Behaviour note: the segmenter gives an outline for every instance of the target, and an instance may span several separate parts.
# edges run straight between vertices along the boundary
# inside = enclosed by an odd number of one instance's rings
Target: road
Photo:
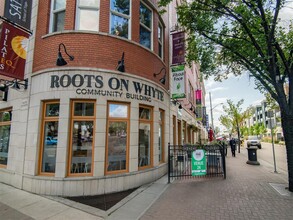
[[[283,145],[274,144],[275,153],[276,167],[277,172],[281,171],[283,172],[287,172],[287,160],[286,147]],[[257,150],[257,157],[260,163],[263,161],[270,164],[273,168],[273,172],[274,170],[274,165],[273,154],[272,145],[273,144],[269,143],[262,142],[262,149]]]

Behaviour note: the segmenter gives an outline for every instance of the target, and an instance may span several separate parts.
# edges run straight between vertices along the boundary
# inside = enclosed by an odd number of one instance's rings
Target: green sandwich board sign
[[[206,160],[206,153],[204,149],[198,149],[192,152],[192,176],[199,176],[206,175],[207,171]]]

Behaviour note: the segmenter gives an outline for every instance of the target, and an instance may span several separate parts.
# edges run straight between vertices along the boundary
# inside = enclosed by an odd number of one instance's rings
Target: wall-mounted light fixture
[[[181,109],[182,109],[182,105],[181,105],[180,101],[179,101],[176,99],[171,99],[172,103],[175,105],[179,104],[178,108]]]
[[[19,86],[23,86],[23,88],[25,91],[28,87],[28,79],[24,79],[23,82],[19,81],[16,79],[12,81],[4,80],[0,80],[3,81],[3,84],[0,85],[0,92],[1,90],[4,94],[2,100],[3,101],[7,101],[9,88],[10,86],[13,89],[19,90],[22,88]]]
[[[56,63],[57,66],[63,66],[67,64],[67,63],[62,56],[61,51],[61,46],[63,46],[65,52],[68,57],[69,57],[70,61],[73,61],[74,60],[74,56],[70,55],[67,53],[65,45],[62,43],[60,43],[59,46],[58,53],[58,57]]]
[[[164,67],[157,73],[152,74],[155,76],[153,77],[155,77],[160,74],[164,71],[164,73],[163,77],[159,80],[160,82],[161,83],[165,85],[166,81],[166,68]]]
[[[117,65],[116,69],[121,72],[125,72],[124,57],[124,51],[122,54],[121,60],[118,61],[118,65]]]

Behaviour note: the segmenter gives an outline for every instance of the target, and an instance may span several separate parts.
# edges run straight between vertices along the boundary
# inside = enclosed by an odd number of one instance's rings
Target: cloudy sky
[[[264,101],[264,96],[257,90],[253,79],[249,79],[248,75],[243,74],[242,76],[236,77],[232,76],[222,82],[216,82],[212,79],[205,81],[205,85],[206,93],[205,102],[207,109],[207,114],[209,114],[209,119],[211,124],[211,117],[210,104],[209,92],[211,95],[211,99],[213,111],[213,115],[214,127],[219,127],[221,130],[224,129],[219,122],[219,118],[223,113],[224,115],[222,103],[227,106],[227,100],[229,99],[236,103],[242,99],[244,99],[244,103],[241,107],[243,111],[251,105],[256,105],[260,104],[263,99]]]

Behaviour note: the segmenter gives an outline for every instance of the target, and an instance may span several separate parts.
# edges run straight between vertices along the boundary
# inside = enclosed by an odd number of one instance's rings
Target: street
[[[287,162],[286,147],[283,145],[274,144],[275,153],[276,167],[277,172],[281,171],[286,173],[287,171]],[[262,149],[258,149],[257,152],[257,156],[258,160],[260,163],[265,162],[269,164],[273,167],[273,172],[274,170],[274,164],[273,155],[272,144],[270,143],[262,142]],[[247,147],[246,142],[244,146],[245,148]]]
[[[279,169],[285,172],[287,172],[287,160],[286,147],[283,145],[274,144],[275,154],[276,166],[277,172]],[[274,166],[273,154],[272,145],[273,144],[269,143],[262,142],[262,149],[258,150],[258,158],[267,162],[271,164]]]

